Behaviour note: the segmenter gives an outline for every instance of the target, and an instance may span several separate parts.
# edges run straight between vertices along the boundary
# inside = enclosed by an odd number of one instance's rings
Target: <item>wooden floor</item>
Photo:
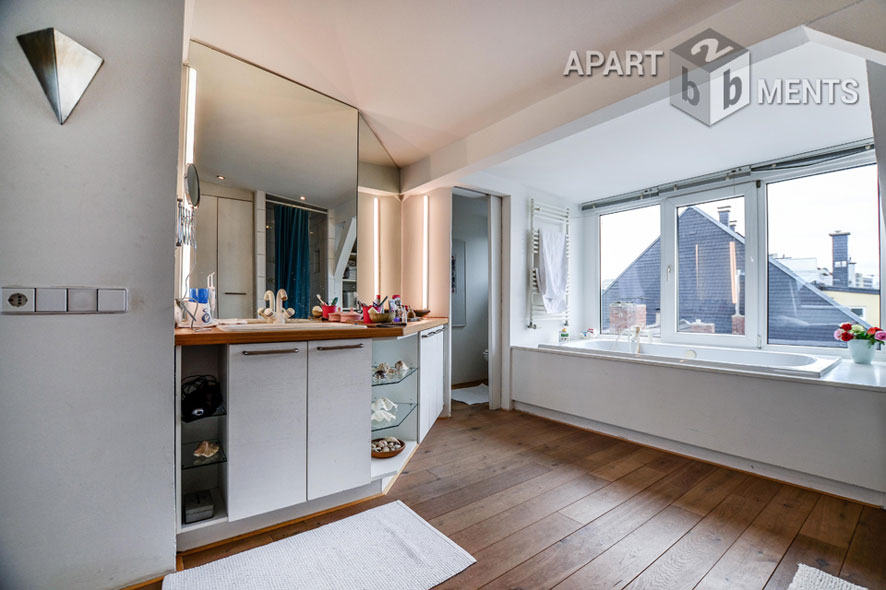
[[[185,569],[287,537],[399,498],[473,555],[478,562],[440,588],[582,589],[787,589],[799,561],[873,590],[886,587],[886,512],[880,510],[662,452],[523,414],[454,404],[452,419],[438,421],[388,495],[260,535],[182,556]]]

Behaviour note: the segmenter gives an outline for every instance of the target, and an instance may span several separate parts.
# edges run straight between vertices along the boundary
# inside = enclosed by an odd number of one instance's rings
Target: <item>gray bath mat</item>
[[[788,590],[868,590],[865,588],[845,581],[815,568],[810,567],[799,563],[798,568]]]
[[[191,569],[168,575],[163,582],[163,590],[340,590],[427,590],[439,584],[476,562],[472,556],[434,528],[399,500],[312,530]]]

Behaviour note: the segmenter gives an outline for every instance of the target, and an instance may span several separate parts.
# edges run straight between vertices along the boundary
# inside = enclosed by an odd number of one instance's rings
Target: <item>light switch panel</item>
[[[98,289],[98,311],[101,313],[125,312],[127,304],[127,294],[125,289]]]
[[[36,312],[51,312],[62,313],[67,311],[67,289],[63,288],[36,288]]]
[[[79,288],[70,288],[67,290],[68,296],[68,312],[80,312],[93,313],[97,312],[97,289]]]
[[[6,287],[2,287],[2,313],[27,313],[35,311],[35,288]]]

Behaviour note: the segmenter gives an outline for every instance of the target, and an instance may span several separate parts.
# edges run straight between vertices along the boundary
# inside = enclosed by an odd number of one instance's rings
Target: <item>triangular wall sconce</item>
[[[17,36],[17,38],[35,73],[60,123],[64,124],[103,63],[102,58],[54,28],[48,28]]]

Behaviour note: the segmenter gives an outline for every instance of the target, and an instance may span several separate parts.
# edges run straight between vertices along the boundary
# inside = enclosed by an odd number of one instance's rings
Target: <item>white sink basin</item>
[[[353,329],[365,328],[367,326],[333,322],[323,322],[308,320],[300,320],[290,321],[284,324],[280,324],[264,323],[260,320],[246,320],[250,323],[244,324],[226,324],[217,326],[220,330],[234,332],[257,331],[271,331],[318,330]]]

